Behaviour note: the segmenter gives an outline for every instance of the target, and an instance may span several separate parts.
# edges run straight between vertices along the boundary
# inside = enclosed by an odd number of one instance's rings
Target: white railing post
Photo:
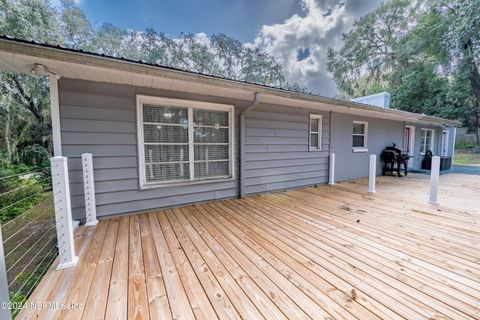
[[[431,168],[430,185],[430,192],[429,203],[434,204],[438,204],[438,189],[439,181],[440,161],[440,157],[436,156],[435,156],[433,157],[432,158]]]
[[[369,177],[369,181],[368,192],[371,193],[375,193],[376,191],[375,187],[376,181],[376,155],[370,155]]]
[[[98,221],[96,217],[96,203],[95,199],[94,178],[93,167],[92,154],[88,153],[84,153],[82,156],[82,166],[83,172],[84,192],[85,203],[86,221],[86,226],[92,226],[97,225]]]
[[[75,254],[73,230],[70,197],[67,158],[65,157],[53,157],[51,160],[52,185],[56,224],[57,236],[59,255],[59,264],[56,270],[72,267],[76,265],[78,261],[78,257]]]
[[[0,224],[0,319],[11,320],[12,318],[10,309],[8,304],[9,302],[9,293],[7,276],[5,260],[4,253],[3,242],[1,228]]]
[[[334,170],[335,172],[335,154],[333,153],[330,154],[329,165],[329,185],[334,185],[335,183],[334,179],[335,175]]]

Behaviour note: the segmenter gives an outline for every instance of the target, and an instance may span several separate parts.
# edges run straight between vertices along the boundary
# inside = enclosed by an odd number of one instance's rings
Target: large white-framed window
[[[163,186],[175,184],[189,184],[210,181],[233,179],[234,168],[233,157],[234,107],[230,105],[158,97],[141,95],[137,95],[137,124],[140,188]]]
[[[355,152],[366,152],[368,151],[367,147],[368,129],[368,122],[362,121],[353,121],[353,128],[352,147],[352,151]]]
[[[314,114],[310,114],[309,121],[309,150],[312,151],[318,151],[322,150],[322,122],[323,118],[322,115]]]
[[[433,151],[434,144],[434,129],[421,128],[420,147],[420,153],[421,155],[425,155],[426,151],[428,150],[432,151],[433,154],[434,150]]]

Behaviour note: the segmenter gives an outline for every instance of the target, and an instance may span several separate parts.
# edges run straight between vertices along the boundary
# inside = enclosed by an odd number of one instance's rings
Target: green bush
[[[457,141],[455,145],[455,149],[472,149],[477,146],[476,145],[473,141],[463,141],[459,142]]]
[[[0,168],[0,223],[11,219],[25,212],[41,200],[45,198],[45,191],[50,189],[51,185],[50,171],[46,167],[45,169],[24,165],[4,164]]]

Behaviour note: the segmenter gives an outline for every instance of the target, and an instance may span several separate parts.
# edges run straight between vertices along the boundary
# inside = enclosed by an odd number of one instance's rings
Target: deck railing
[[[3,311],[9,310],[14,318],[40,281],[42,277],[57,256],[57,238],[56,233],[50,168],[28,172],[17,173],[0,177],[0,220],[3,250],[3,257],[0,256],[0,263],[4,268],[3,272],[6,276],[6,283],[0,283],[0,290],[7,286],[9,298],[6,302],[2,297],[3,304],[1,307]]]

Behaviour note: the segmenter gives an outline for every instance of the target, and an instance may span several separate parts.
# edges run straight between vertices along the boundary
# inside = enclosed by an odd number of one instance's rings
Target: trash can
[[[441,157],[440,162],[440,170],[442,171],[449,170],[451,168],[451,164],[452,160],[451,157]]]
[[[432,157],[433,155],[431,151],[432,150],[427,150],[425,154],[424,159],[422,161],[422,169],[427,170],[431,170]]]

